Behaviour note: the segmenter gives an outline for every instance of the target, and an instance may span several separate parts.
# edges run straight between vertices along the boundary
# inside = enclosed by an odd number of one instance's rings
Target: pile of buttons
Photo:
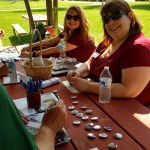
[[[79,101],[75,100],[77,99],[77,96],[72,96],[71,99],[73,100],[72,103],[73,105],[68,107],[69,110],[71,110],[71,114],[76,116],[77,119],[73,121],[73,125],[76,126],[81,124],[83,122],[81,121],[90,120],[91,122],[86,124],[85,126],[85,130],[88,131],[96,130],[98,131],[102,129],[105,131],[98,134],[99,138],[104,139],[108,137],[108,132],[111,132],[112,130],[113,129],[109,126],[106,126],[108,125],[102,127],[101,125],[95,124],[94,124],[98,119],[98,117],[96,116],[92,117],[88,116],[90,115],[94,112],[90,109],[88,109],[86,105],[80,106],[81,111],[82,110],[85,110],[85,116],[82,112],[78,112],[80,111],[75,109],[75,105],[79,104]],[[108,148],[113,150],[116,149],[117,149],[118,145],[114,143],[109,143],[108,146]],[[120,133],[114,133],[114,138],[119,140],[123,138],[123,135]],[[95,134],[91,132],[90,131],[87,135],[87,136],[89,139],[93,139],[96,138],[96,134]],[[80,121],[79,119],[80,117]]]

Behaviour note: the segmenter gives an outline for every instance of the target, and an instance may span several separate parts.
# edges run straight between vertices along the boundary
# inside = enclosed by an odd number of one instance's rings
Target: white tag
[[[94,148],[88,150],[100,150],[96,147]]]
[[[100,54],[96,52],[95,51],[92,55],[93,58],[97,58]]]

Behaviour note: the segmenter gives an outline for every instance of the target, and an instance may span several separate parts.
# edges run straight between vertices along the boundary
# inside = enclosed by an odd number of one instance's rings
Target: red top
[[[99,57],[97,58],[93,58],[90,67],[91,73],[97,78],[93,78],[96,79],[98,81],[101,72],[106,65],[110,67],[110,71],[112,75],[113,81],[113,83],[120,83],[121,81],[121,70],[127,68],[141,66],[150,66],[150,40],[143,35],[143,33],[139,33],[128,37],[124,43],[119,47],[117,51],[114,52],[110,57],[101,59]],[[135,99],[136,99],[143,104],[150,102],[150,93],[149,95],[150,89],[150,81],[147,86],[145,88]],[[96,50],[97,53],[101,54],[105,51],[106,47],[104,46],[104,42],[101,42]]]
[[[67,56],[76,58],[79,62],[83,62],[87,61],[96,48],[93,41],[89,40],[90,41],[85,41],[85,39],[83,39],[80,35],[80,31],[78,30],[76,30],[73,34],[67,41],[68,43],[78,46],[78,47],[70,51],[66,52]]]

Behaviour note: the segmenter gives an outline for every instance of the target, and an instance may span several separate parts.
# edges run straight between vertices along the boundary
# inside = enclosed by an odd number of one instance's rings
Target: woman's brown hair
[[[130,12],[132,17],[130,26],[129,35],[140,32],[142,30],[142,26],[140,22],[136,16],[132,9],[129,5],[125,0],[107,0],[101,10],[100,13],[102,17],[106,15],[106,14],[110,14],[115,11],[121,11],[127,14]],[[104,36],[103,38],[109,43],[111,43],[113,39],[111,37],[107,32],[105,28],[105,24],[103,22]]]
[[[90,37],[91,38],[90,34],[89,33],[89,28],[90,24],[82,8],[78,6],[71,6],[66,12],[64,19],[64,28],[63,32],[66,36],[67,39],[70,35],[70,30],[67,25],[66,22],[66,16],[71,10],[75,10],[77,13],[79,17],[80,23],[80,25],[78,29],[80,32],[81,33],[80,36],[82,36],[83,40],[84,38],[86,42],[87,39],[88,41]]]

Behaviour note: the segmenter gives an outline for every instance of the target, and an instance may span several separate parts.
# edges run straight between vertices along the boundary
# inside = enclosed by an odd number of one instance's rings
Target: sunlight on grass
[[[11,24],[16,23],[20,24],[29,34],[29,22],[26,20],[22,18],[22,15],[27,13],[26,10],[25,5],[23,1],[18,1],[15,3],[3,1],[0,1],[0,15],[1,17],[0,28],[3,28],[5,31],[5,35],[2,39],[3,44],[4,46],[13,45],[18,45],[20,44],[17,37],[15,36],[14,35]],[[61,1],[63,2],[59,2],[58,17],[58,22],[63,25],[64,15],[67,9],[70,5],[80,5],[84,10],[91,24],[90,31],[90,32],[98,44],[102,39],[103,35],[103,33],[102,24],[100,15],[99,14],[101,6],[101,3],[97,2],[96,5],[92,2],[83,2],[75,1],[77,2],[71,1],[68,3],[69,2],[65,2]],[[150,2],[134,2],[130,3],[130,4],[136,14],[143,25],[143,30],[142,30],[145,34],[146,36],[150,38],[150,28],[149,24],[150,20],[149,13],[150,15]],[[37,2],[33,1],[30,1],[30,5],[33,14],[42,14],[46,15],[46,5],[44,0],[41,0]],[[29,43],[29,35],[25,36],[23,36],[22,39],[25,43]]]

